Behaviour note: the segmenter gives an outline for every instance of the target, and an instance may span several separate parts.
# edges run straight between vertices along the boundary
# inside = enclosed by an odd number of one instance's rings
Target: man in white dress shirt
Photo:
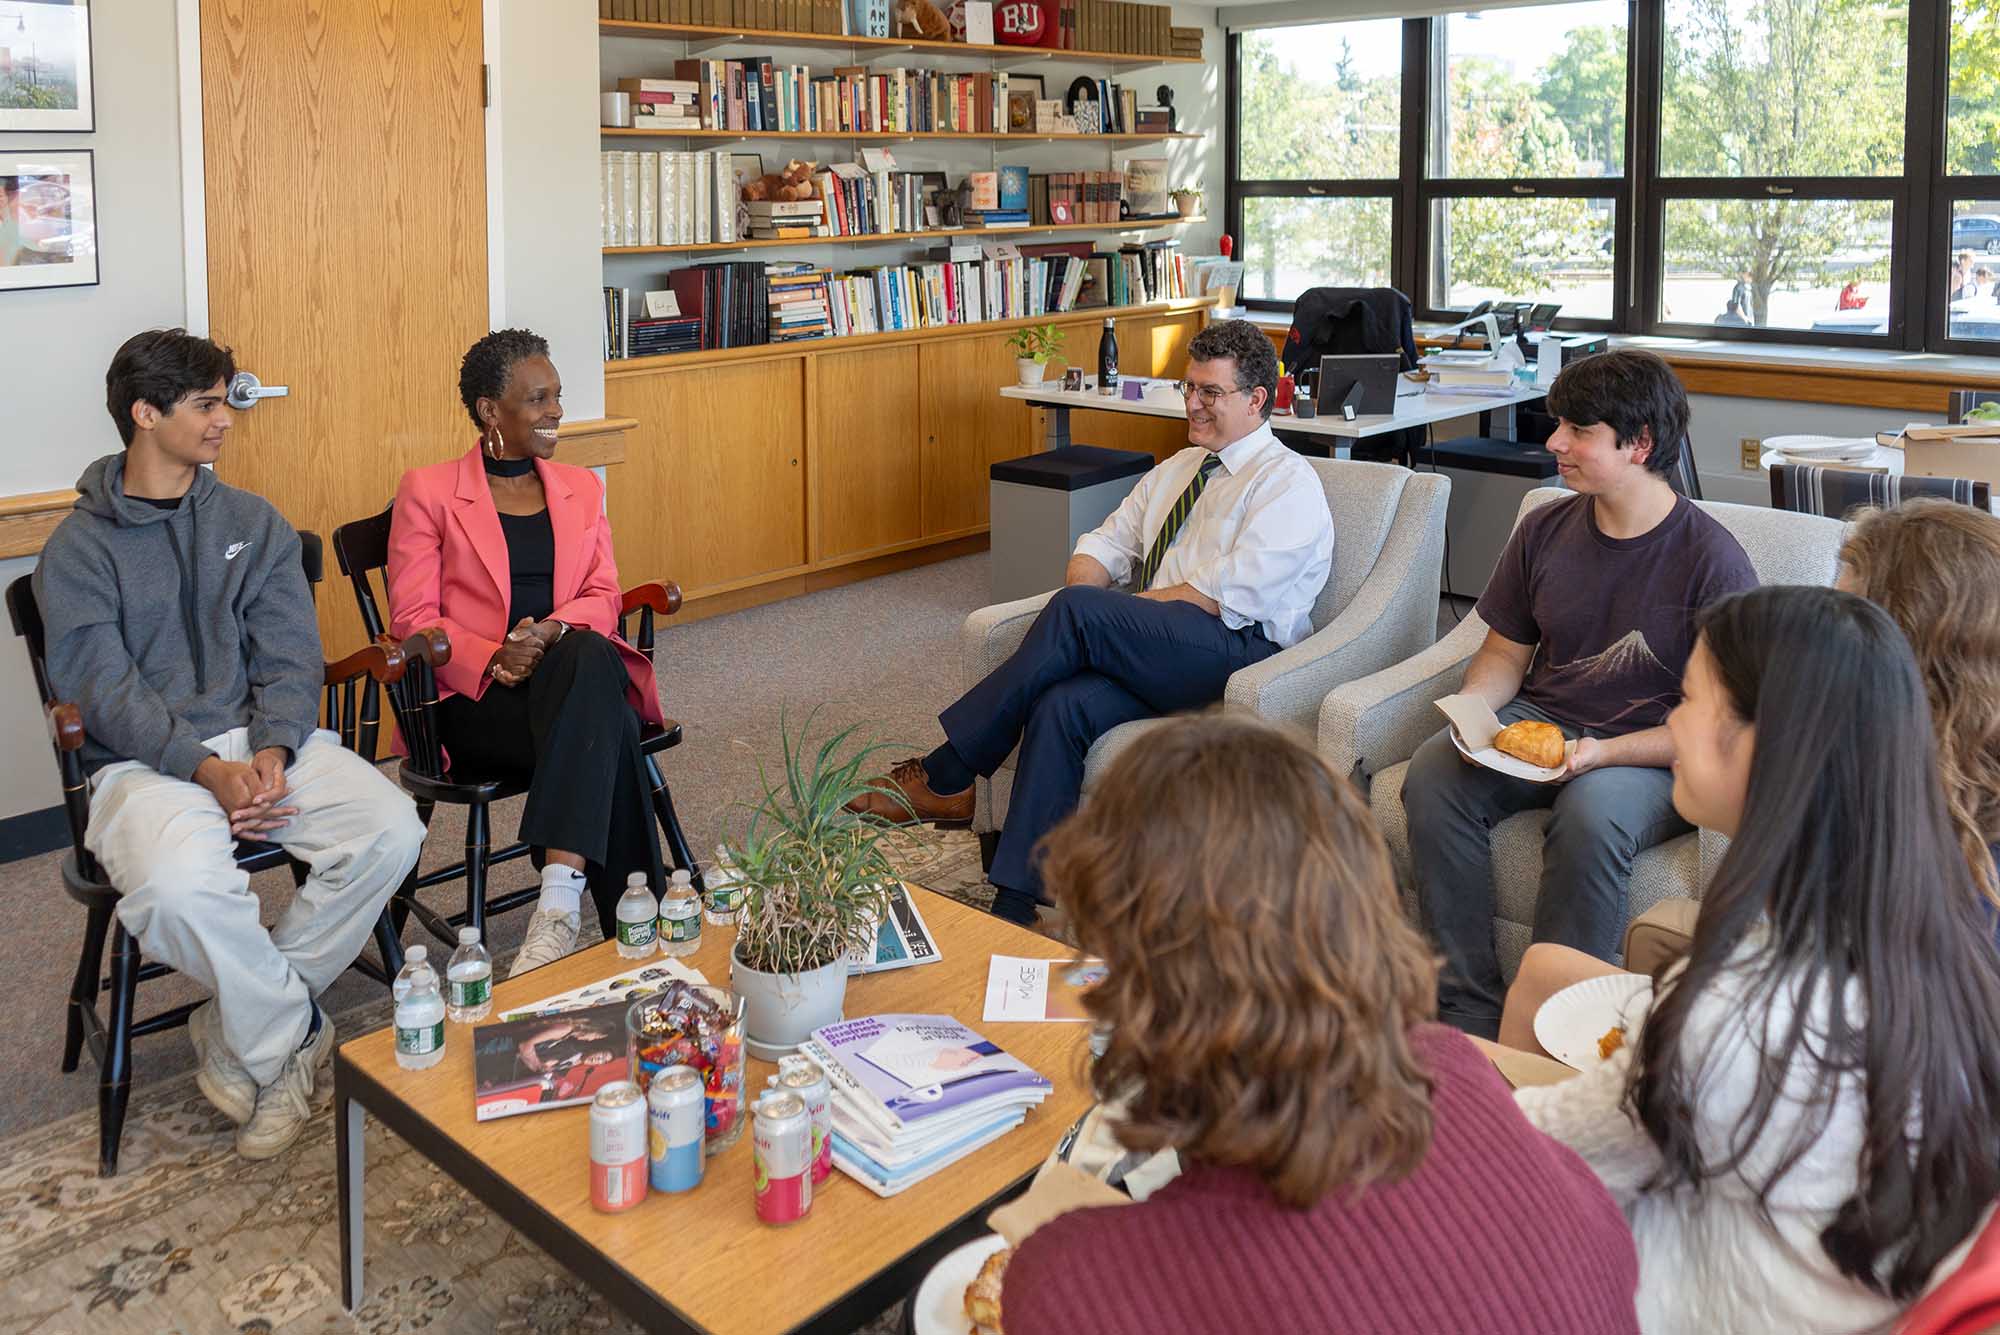
[[[1335,533],[1322,486],[1310,464],[1277,441],[1267,423],[1278,377],[1275,351],[1265,332],[1241,320],[1212,323],[1191,341],[1184,393],[1190,445],[1149,472],[1101,527],[1079,539],[1064,581],[1008,661],[939,715],[947,741],[925,757],[902,762],[876,784],[905,795],[909,811],[884,794],[869,794],[852,805],[885,818],[964,826],[972,818],[974,777],[993,774],[1017,745],[1021,747],[1009,807],[989,875],[997,890],[994,913],[1017,922],[1033,922],[1042,887],[1032,855],[1041,836],[1076,808],[1088,749],[1098,736],[1126,721],[1202,707],[1220,698],[1230,675],[1310,635],[1310,612],[1329,574]]]

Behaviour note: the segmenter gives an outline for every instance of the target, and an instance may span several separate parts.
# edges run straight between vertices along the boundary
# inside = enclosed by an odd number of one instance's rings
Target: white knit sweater
[[[1900,1306],[1840,1274],[1817,1237],[1856,1186],[1858,1156],[1864,1135],[1865,1105],[1860,1079],[1844,1076],[1816,1143],[1769,1193],[1773,1224],[1760,1217],[1753,1183],[1769,1179],[1797,1125],[1818,1111],[1804,1102],[1818,1065],[1809,1055],[1815,1023],[1785,1078],[1782,1095],[1739,1172],[1664,1191],[1643,1190],[1661,1163],[1659,1149],[1622,1107],[1632,1044],[1596,1069],[1557,1084],[1519,1089],[1516,1101],[1533,1124],[1578,1153],[1597,1173],[1631,1222],[1640,1263],[1638,1317],[1645,1335],[1777,1335],[1793,1332],[1834,1335],[1888,1330]],[[1797,989],[1780,989],[1768,1003],[1754,1004],[1743,975],[1725,973],[1696,1001],[1683,1033],[1688,1052],[1710,1054],[1696,1077],[1697,1141],[1706,1160],[1718,1163],[1735,1149],[1759,1078],[1759,1029],[1781,1037],[1798,1002]]]

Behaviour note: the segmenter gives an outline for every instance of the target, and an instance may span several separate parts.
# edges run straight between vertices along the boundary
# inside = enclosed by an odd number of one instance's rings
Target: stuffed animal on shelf
[[[797,201],[811,199],[814,194],[812,178],[817,164],[794,159],[787,163],[782,173],[765,175],[744,185],[740,193],[744,202],[767,201]]]
[[[895,15],[897,27],[896,37],[913,36],[932,41],[949,41],[952,35],[951,23],[943,11],[931,0],[897,0]]]

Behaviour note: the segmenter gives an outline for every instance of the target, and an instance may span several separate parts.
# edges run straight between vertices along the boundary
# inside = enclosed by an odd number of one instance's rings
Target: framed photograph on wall
[[[8,0],[0,9],[0,132],[87,132],[95,129],[91,60],[91,29],[89,0]]]
[[[1044,98],[1044,86],[1041,76],[1010,74],[1008,82],[1006,132],[1011,133],[1031,133],[1036,129],[1035,116],[1035,104]]]
[[[88,149],[53,152],[0,148],[0,291],[94,285],[99,281],[95,225],[93,153]]]

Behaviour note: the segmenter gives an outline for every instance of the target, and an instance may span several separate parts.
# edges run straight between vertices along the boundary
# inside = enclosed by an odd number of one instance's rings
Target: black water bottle
[[[1119,390],[1118,350],[1115,332],[1115,319],[1106,317],[1098,351],[1098,394],[1105,396],[1116,396]]]

